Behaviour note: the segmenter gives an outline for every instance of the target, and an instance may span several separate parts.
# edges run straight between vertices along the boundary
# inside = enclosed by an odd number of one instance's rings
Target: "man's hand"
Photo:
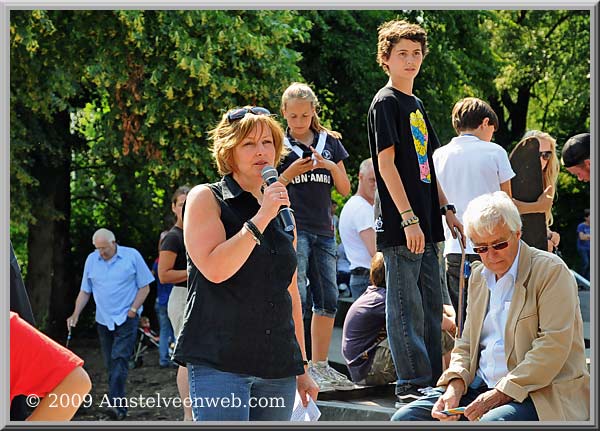
[[[448,226],[453,237],[456,238],[456,234],[453,227],[456,227],[459,231],[461,236],[462,242],[463,247],[466,247],[466,240],[462,224],[456,216],[453,211],[447,211],[445,216],[447,225]]]
[[[411,252],[416,254],[420,254],[424,253],[425,242],[424,239],[424,235],[418,223],[404,227],[404,231],[406,236],[407,247]]]
[[[494,388],[481,394],[471,403],[465,408],[464,415],[471,421],[476,421],[489,411],[495,408],[513,401],[513,399],[507,395]]]
[[[453,335],[455,334],[456,328],[455,318],[456,316],[453,306],[445,304],[443,306],[443,313],[442,318],[441,329],[448,332]]]
[[[440,412],[444,410],[458,407],[464,391],[464,383],[462,379],[452,379],[448,385],[446,390],[442,396],[437,400],[432,409],[431,414],[432,417],[441,421],[458,421],[461,415],[454,415],[448,416]]]
[[[69,317],[68,317],[66,321],[68,330],[70,330],[71,327],[75,327],[78,321],[78,315],[74,314]]]
[[[137,313],[133,311],[130,308],[127,313],[127,316],[130,318],[134,318],[137,314]]]

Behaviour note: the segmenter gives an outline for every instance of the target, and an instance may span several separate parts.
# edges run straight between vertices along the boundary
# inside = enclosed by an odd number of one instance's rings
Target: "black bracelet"
[[[440,212],[442,216],[445,216],[448,211],[452,211],[455,215],[456,213],[456,209],[454,205],[450,203],[449,203],[441,207],[440,208]]]
[[[244,223],[244,227],[252,234],[253,238],[257,244],[258,245],[260,245],[264,238],[261,232],[251,220],[249,220]]]

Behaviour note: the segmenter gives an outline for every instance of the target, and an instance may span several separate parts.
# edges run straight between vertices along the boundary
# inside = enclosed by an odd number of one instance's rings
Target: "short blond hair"
[[[423,56],[424,59],[428,52],[427,41],[427,32],[420,25],[410,23],[404,20],[393,20],[384,23],[378,27],[378,42],[377,59],[378,63],[388,75],[388,66],[383,63],[389,59],[392,50],[397,43],[402,39],[406,39],[420,43]]]
[[[269,128],[273,136],[275,151],[275,165],[279,164],[288,151],[283,145],[284,133],[280,124],[274,119],[272,115],[258,115],[248,112],[242,119],[231,121],[228,118],[229,111],[223,115],[221,120],[215,128],[209,131],[209,139],[213,140],[210,149],[220,175],[227,175],[233,172],[232,160],[233,158],[233,150],[254,128],[260,124]],[[252,106],[245,106],[249,110]]]

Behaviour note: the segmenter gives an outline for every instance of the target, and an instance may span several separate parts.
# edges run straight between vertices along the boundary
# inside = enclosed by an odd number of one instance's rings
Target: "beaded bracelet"
[[[416,215],[412,217],[401,222],[401,226],[403,229],[410,225],[417,224],[419,223],[419,219]]]

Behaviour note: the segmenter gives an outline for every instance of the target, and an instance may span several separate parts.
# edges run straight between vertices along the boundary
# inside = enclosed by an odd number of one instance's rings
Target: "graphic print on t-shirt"
[[[427,183],[431,183],[431,176],[427,153],[428,137],[427,127],[422,113],[418,109],[416,111],[410,114],[410,123],[413,140],[417,154],[420,172],[420,181]]]

